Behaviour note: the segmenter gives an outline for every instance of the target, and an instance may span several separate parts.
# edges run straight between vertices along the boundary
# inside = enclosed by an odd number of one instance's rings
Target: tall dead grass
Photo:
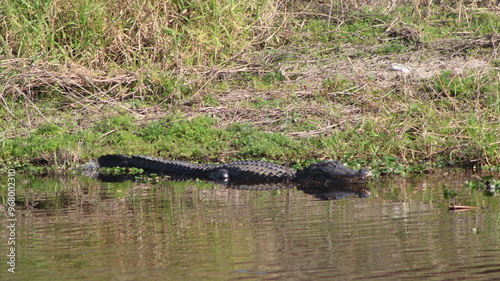
[[[0,54],[1,59],[26,58],[64,61],[71,60],[86,67],[105,70],[117,68],[138,69],[146,67],[161,71],[177,69],[187,66],[197,65],[210,66],[226,62],[246,50],[286,44],[286,33],[291,31],[287,26],[296,24],[291,15],[305,13],[312,7],[323,15],[335,20],[336,24],[342,24],[342,19],[361,11],[375,11],[390,12],[403,6],[414,7],[414,13],[425,14],[447,10],[454,11],[467,20],[465,10],[476,8],[499,9],[494,0],[476,1],[387,0],[292,1],[264,0],[237,1],[227,0],[193,0],[141,1],[133,0],[89,1],[85,0],[73,1],[15,1],[4,1],[0,10],[1,17],[0,35],[2,46]]]
[[[4,17],[0,33],[3,40],[3,59],[9,59],[21,57],[26,58],[57,60],[71,60],[91,68],[108,69],[115,67],[134,69],[154,65],[159,69],[166,70],[186,65],[209,65],[220,62],[247,48],[254,43],[269,39],[275,27],[276,16],[281,5],[279,1],[251,1],[237,2],[228,0],[160,1],[134,1],[130,0],[94,1],[55,1],[33,4],[27,1],[5,1],[5,6],[0,9]]]

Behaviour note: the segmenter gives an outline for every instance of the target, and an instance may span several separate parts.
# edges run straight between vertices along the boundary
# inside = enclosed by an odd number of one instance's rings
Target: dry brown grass
[[[28,59],[11,59],[0,61],[0,67],[2,70],[0,76],[5,77],[9,77],[5,80],[0,97],[3,103],[3,107],[13,116],[5,97],[9,96],[9,100],[22,100],[36,110],[43,116],[42,110],[35,104],[37,101],[42,100],[44,95],[50,96],[49,100],[57,100],[57,110],[65,108],[86,108],[90,105],[101,104],[111,105],[129,110],[118,103],[119,101],[128,96],[129,87],[137,81],[137,77],[132,73],[127,73],[108,75],[100,71],[91,70],[81,65],[70,63],[64,65],[57,63],[51,63],[44,61],[35,61]],[[59,94],[59,98],[54,96]]]

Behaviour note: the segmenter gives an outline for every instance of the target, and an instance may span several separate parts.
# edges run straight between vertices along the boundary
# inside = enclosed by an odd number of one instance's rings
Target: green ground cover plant
[[[200,162],[221,162],[242,159],[266,160],[298,167],[319,159],[338,159],[355,168],[365,166],[380,174],[401,174],[427,171],[435,167],[480,165],[491,167],[500,165],[500,106],[499,9],[494,1],[377,1],[280,1],[266,0],[236,1],[229,0],[109,1],[44,1],[8,0],[0,8],[0,165],[3,171],[9,167],[29,167],[33,170],[67,171],[97,156],[108,153],[141,154]],[[409,73],[393,70],[393,63],[409,66]]]

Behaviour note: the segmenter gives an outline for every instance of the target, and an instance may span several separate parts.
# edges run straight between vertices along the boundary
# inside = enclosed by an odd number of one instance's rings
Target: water
[[[339,200],[322,200],[296,189],[284,190],[236,190],[205,183],[104,183],[85,178],[30,178],[17,175],[16,274],[7,272],[8,231],[2,226],[0,249],[3,259],[0,280],[320,280],[498,280],[500,276],[500,225],[499,198],[486,196],[463,186],[466,175],[439,175],[404,178],[377,179],[370,181],[371,196],[367,198],[352,197]],[[448,207],[453,201],[458,204],[478,206],[478,209],[459,212],[448,212]],[[443,198],[443,189],[455,189],[459,195],[453,199]]]

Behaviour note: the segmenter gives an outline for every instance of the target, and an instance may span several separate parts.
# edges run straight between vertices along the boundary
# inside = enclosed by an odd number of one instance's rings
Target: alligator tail
[[[117,155],[107,155],[101,156],[97,159],[99,167],[136,167],[130,162],[131,158],[124,155],[119,155],[115,154]]]
[[[192,174],[194,177],[201,176],[195,173],[206,172],[202,165],[194,164],[181,161],[172,161],[141,155],[136,155],[129,157],[122,155],[105,155],[98,158],[99,167],[131,167],[143,169],[146,172],[175,176],[182,175],[188,175]]]

